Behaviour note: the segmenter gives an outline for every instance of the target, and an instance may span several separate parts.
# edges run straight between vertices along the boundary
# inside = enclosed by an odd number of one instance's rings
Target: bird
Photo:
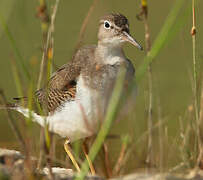
[[[45,119],[50,131],[68,139],[64,145],[65,149],[77,170],[80,171],[79,165],[78,165],[70,151],[68,144],[71,142],[91,136],[97,133],[101,122],[98,114],[105,115],[109,100],[110,100],[115,82],[117,78],[119,70],[122,66],[126,69],[125,81],[128,85],[132,81],[135,71],[133,64],[125,55],[123,49],[123,43],[128,42],[140,49],[143,50],[142,46],[130,35],[128,19],[123,15],[119,13],[110,13],[99,18],[98,41],[96,45],[90,45],[79,48],[75,53],[70,61],[60,67],[57,71],[53,73],[51,77],[45,86],[35,92],[34,98],[40,105],[45,114],[41,115],[28,108],[17,103],[9,105],[10,109],[13,109],[28,117],[32,116],[32,120],[44,127],[45,125]]]

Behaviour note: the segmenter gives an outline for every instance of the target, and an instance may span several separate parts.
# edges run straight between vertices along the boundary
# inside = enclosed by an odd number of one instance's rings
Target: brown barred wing
[[[54,111],[63,107],[64,103],[68,101],[73,101],[75,98],[76,90],[76,86],[73,86],[68,89],[61,90],[57,89],[50,88],[46,90],[45,89],[37,90],[35,94],[39,103],[44,111],[48,111],[49,113],[53,113]]]

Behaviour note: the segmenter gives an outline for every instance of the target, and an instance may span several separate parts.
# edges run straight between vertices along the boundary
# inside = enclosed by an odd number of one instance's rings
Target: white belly
[[[78,81],[77,87],[77,91],[75,101],[70,101],[65,103],[63,107],[60,108],[60,110],[56,110],[53,114],[46,117],[41,116],[32,111],[30,113],[29,109],[22,107],[17,107],[16,110],[24,115],[24,116],[29,117],[31,116],[33,121],[37,122],[39,124],[44,127],[46,121],[49,126],[49,130],[63,137],[67,137],[71,141],[73,141],[90,136],[97,132],[99,125],[101,117],[101,113],[103,108],[102,103],[99,103],[98,97],[100,97],[98,93],[94,90],[89,88],[85,86],[83,79],[80,77]]]
[[[62,108],[54,113],[54,114],[47,117],[47,122],[49,123],[49,127],[50,131],[51,131],[60,135],[60,136],[69,138],[72,141],[90,136],[96,132],[99,124],[98,121],[97,107],[99,107],[95,105],[95,100],[97,99],[97,95],[95,91],[86,87],[82,78],[80,77],[78,81],[77,87],[76,100],[74,101],[66,102]]]

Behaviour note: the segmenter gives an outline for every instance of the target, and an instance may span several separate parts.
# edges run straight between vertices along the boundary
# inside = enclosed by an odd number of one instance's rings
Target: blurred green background
[[[185,115],[189,107],[193,102],[192,87],[191,83],[193,67],[192,66],[192,41],[190,33],[192,25],[191,2],[185,0],[184,4],[178,17],[182,19],[184,25],[180,28],[175,36],[170,38],[166,45],[160,52],[152,64],[153,80],[153,120],[155,125],[158,121],[158,106],[161,110],[161,116],[164,121],[164,132],[167,131],[169,142],[173,142],[176,137],[180,135],[180,118],[185,126],[186,126],[193,117],[189,118]],[[42,55],[42,41],[41,22],[36,16],[36,10],[39,5],[38,0],[20,0],[16,1],[12,0],[0,0],[0,16],[4,19],[27,66],[36,84],[38,76],[40,63]],[[93,1],[91,0],[60,0],[59,7],[56,17],[54,40],[54,62],[58,67],[70,60],[74,52],[81,26]],[[116,0],[99,0],[88,23],[83,44],[95,44],[97,40],[98,19],[105,14],[111,12],[119,12],[125,15],[129,20],[131,33],[143,46],[145,45],[144,26],[142,21],[137,20],[136,16],[140,11],[140,1],[124,0],[126,1]],[[128,118],[116,121],[111,132],[116,133],[126,134],[130,133],[134,135],[135,139],[139,139],[147,129],[148,86],[147,77],[147,72],[145,76],[139,84],[136,104],[133,108],[135,113],[128,114]],[[18,61],[8,37],[5,33],[0,24],[0,88],[4,90],[8,100],[12,102],[12,97],[18,96],[13,75],[11,61]],[[152,44],[163,25],[175,1],[171,0],[166,1],[160,0],[148,1],[149,13],[149,21]],[[197,18],[197,37],[196,41],[198,68],[199,73],[203,68],[203,24],[201,18],[203,15],[202,7],[203,9],[203,1],[199,0],[196,8]],[[0,111],[0,147],[14,148],[18,148],[17,142],[8,123],[5,112]],[[140,51],[127,43],[124,48],[126,55],[133,63],[136,69],[142,64],[146,53]],[[30,135],[37,142],[39,135],[39,129],[37,125],[32,125],[35,127],[28,129]],[[24,81],[23,88],[26,95],[28,83],[22,73],[21,79]],[[20,118],[15,118],[20,127],[22,123],[22,116],[14,112],[13,115]],[[47,1],[50,11],[51,5],[55,2],[52,0]],[[22,72],[22,67],[18,66],[19,71]],[[147,150],[145,145],[141,150]]]

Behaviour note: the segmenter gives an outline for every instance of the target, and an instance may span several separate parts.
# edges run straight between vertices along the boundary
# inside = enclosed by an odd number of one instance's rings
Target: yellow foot
[[[71,160],[77,171],[80,172],[80,168],[72,153],[71,150],[70,146],[69,145],[69,140],[66,140],[64,144],[64,148],[66,152]]]
[[[92,175],[95,175],[96,174],[95,169],[92,162],[89,157],[88,154],[88,150],[86,149],[88,149],[86,144],[85,141],[84,141],[82,145],[82,148],[84,153],[89,165],[90,169]]]

